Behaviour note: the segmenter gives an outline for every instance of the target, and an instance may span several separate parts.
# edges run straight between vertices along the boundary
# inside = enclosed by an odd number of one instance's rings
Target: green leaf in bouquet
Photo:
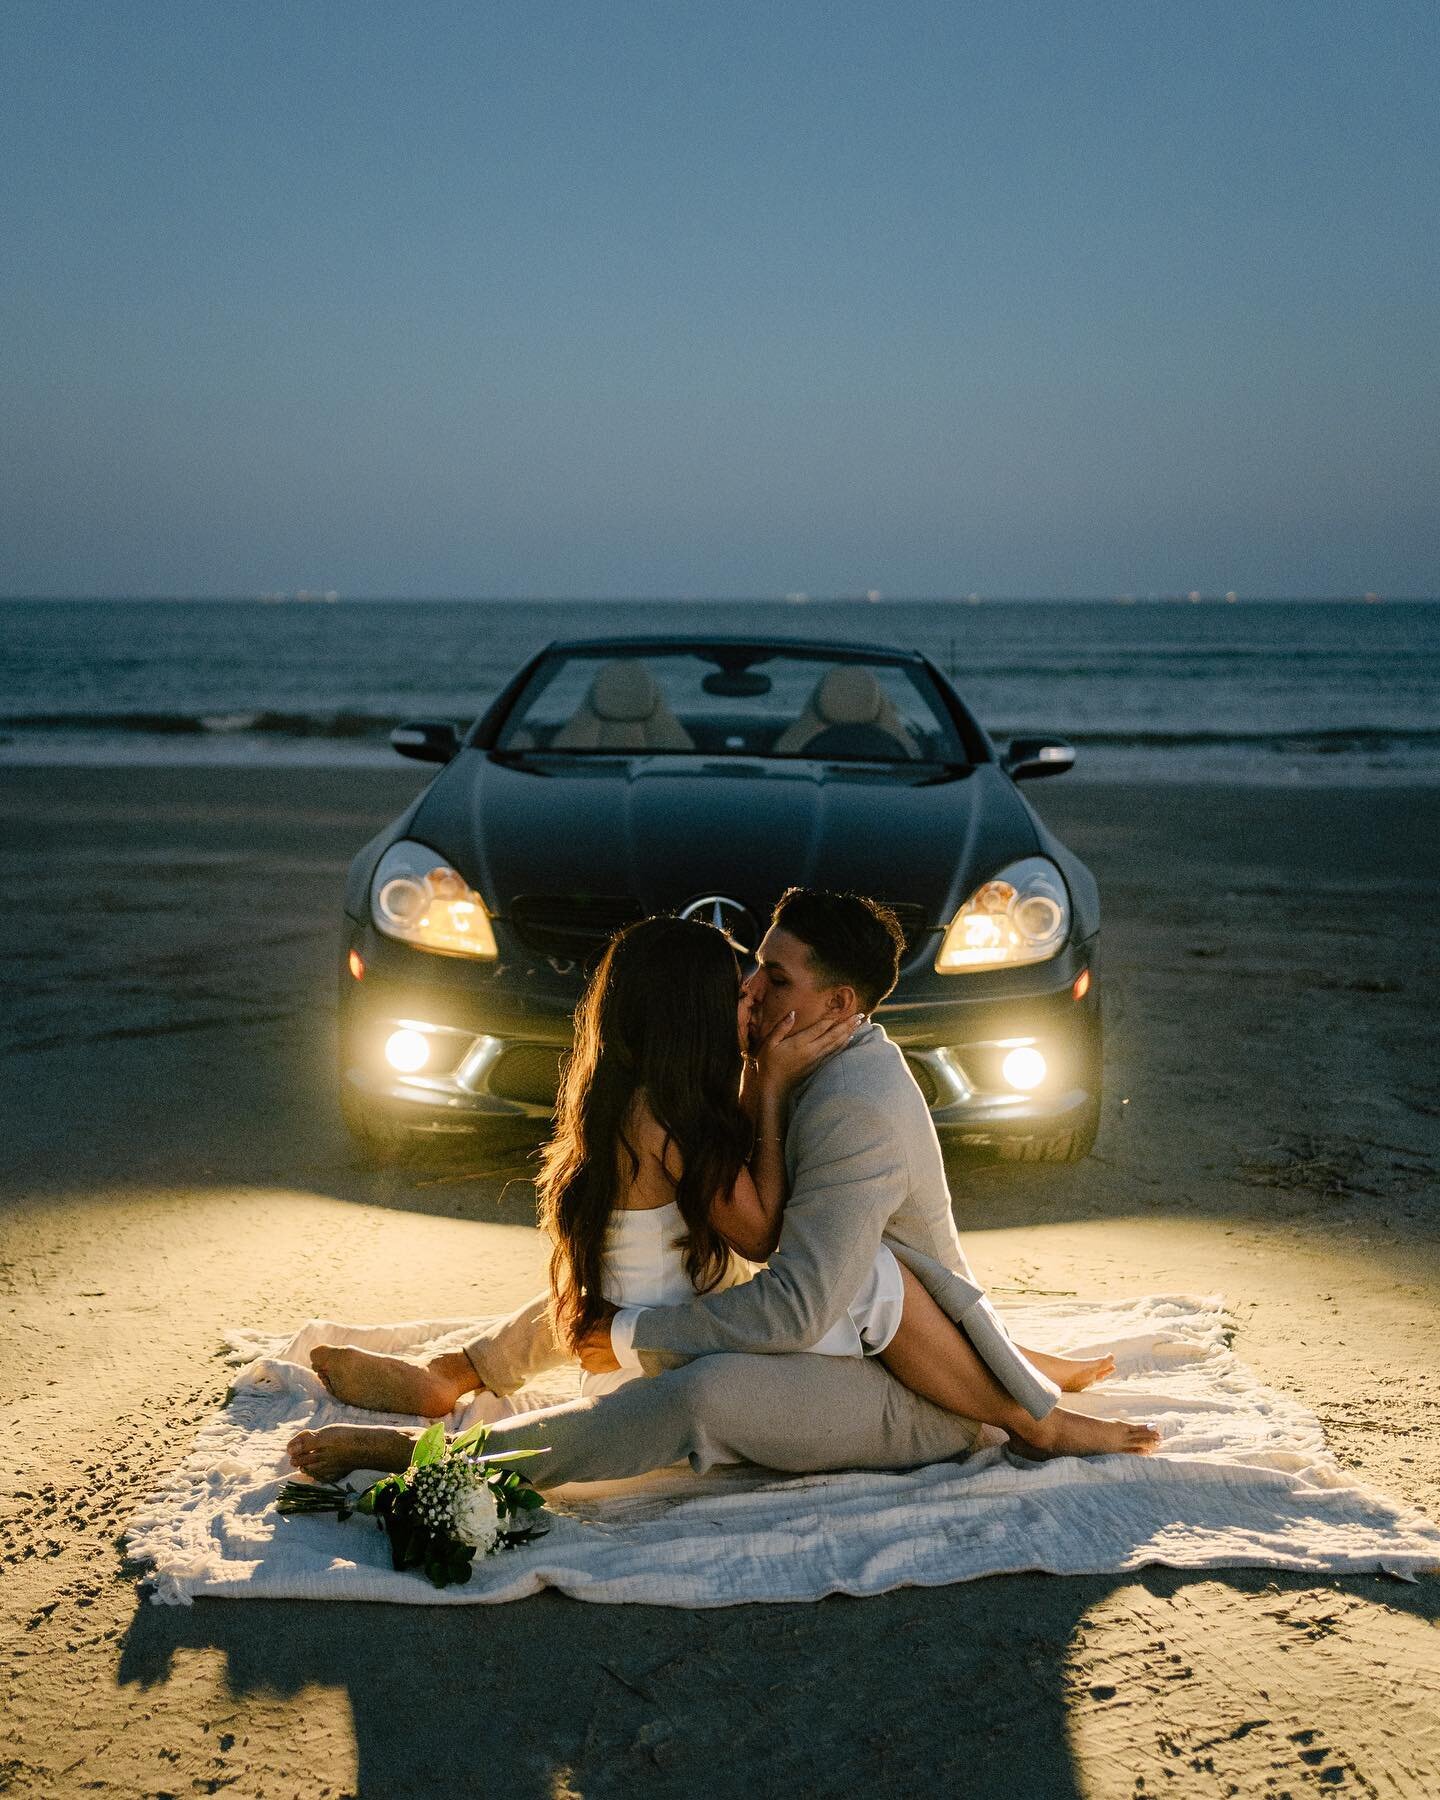
[[[452,1454],[481,1449],[490,1434],[490,1426],[483,1422],[479,1422],[457,1435],[451,1442],[449,1447]]]
[[[420,1561],[425,1575],[433,1585],[439,1588],[468,1581],[472,1575],[471,1550],[440,1536],[431,1536],[424,1557]]]
[[[445,1430],[442,1421],[436,1421],[420,1435],[413,1447],[409,1467],[413,1469],[440,1461],[444,1457],[446,1449]]]
[[[535,1449],[525,1449],[482,1455],[474,1459],[477,1467],[482,1469],[501,1464],[543,1455],[549,1453],[549,1446]]]
[[[356,1503],[356,1510],[383,1520],[407,1490],[403,1475],[393,1474],[381,1478],[362,1493]]]
[[[499,1542],[506,1547],[516,1547],[542,1537],[548,1533],[549,1526],[537,1523],[508,1529],[502,1533]]]
[[[392,1517],[385,1520],[385,1528],[392,1558],[392,1567],[398,1572],[413,1566],[422,1558],[418,1555],[413,1533],[406,1522]]]

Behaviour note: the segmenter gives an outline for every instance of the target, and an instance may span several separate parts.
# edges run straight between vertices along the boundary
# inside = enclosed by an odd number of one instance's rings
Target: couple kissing
[[[779,902],[746,982],[733,943],[711,924],[654,917],[626,929],[607,946],[577,1012],[575,1042],[538,1183],[542,1224],[552,1245],[549,1290],[454,1351],[418,1361],[334,1345],[315,1348],[311,1365],[335,1398],[357,1408],[440,1419],[476,1392],[491,1423],[490,1451],[546,1448],[527,1470],[538,1487],[626,1478],[687,1460],[698,1473],[718,1464],[749,1463],[787,1472],[907,1468],[968,1455],[991,1425],[1023,1456],[1153,1452],[1160,1440],[1154,1426],[1092,1417],[1065,1407],[1061,1398],[1111,1374],[1112,1359],[1065,1359],[1015,1345],[974,1278],[956,1232],[940,1146],[924,1099],[897,1048],[870,1015],[895,985],[904,938],[892,912],[863,896],[790,888]],[[335,1425],[300,1433],[288,1446],[293,1465],[316,1480],[407,1465],[415,1433],[390,1427]],[[559,1405],[528,1401],[523,1386],[534,1374],[577,1359],[583,1371],[579,1398]]]

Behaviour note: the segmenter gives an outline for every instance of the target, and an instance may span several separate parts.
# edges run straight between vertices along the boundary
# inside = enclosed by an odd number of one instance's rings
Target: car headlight
[[[416,842],[402,841],[390,847],[381,858],[371,883],[371,910],[374,923],[380,932],[423,949],[495,959],[498,951],[490,916],[480,895],[435,852]]]
[[[1010,865],[975,890],[958,912],[946,932],[934,965],[939,973],[950,973],[1043,961],[1056,954],[1068,937],[1071,920],[1069,896],[1058,868],[1044,857],[1028,857]]]

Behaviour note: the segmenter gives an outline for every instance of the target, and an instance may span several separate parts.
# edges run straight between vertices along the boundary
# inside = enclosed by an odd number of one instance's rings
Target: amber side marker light
[[[365,966],[362,958],[358,951],[352,948],[348,954],[347,962],[349,971],[354,979],[359,980],[363,978],[365,971]]]
[[[1091,983],[1091,974],[1088,967],[1080,972],[1072,985],[1072,997],[1077,1002],[1083,999],[1090,989]]]

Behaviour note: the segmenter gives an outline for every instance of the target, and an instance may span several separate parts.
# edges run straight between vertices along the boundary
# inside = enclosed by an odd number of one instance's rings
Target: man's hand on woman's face
[[[761,1080],[785,1091],[811,1072],[828,1056],[845,1047],[864,1020],[863,1013],[826,1015],[797,1030],[793,1012],[787,1014],[756,1043],[754,1055]]]

